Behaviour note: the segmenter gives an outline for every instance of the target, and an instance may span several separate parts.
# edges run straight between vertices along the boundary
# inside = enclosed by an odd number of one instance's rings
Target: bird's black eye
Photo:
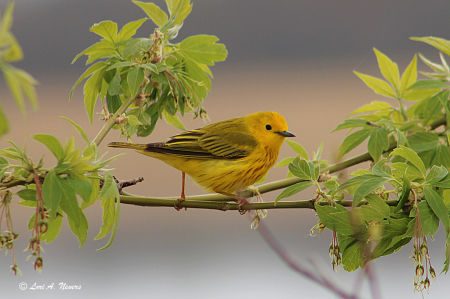
[[[266,130],[271,130],[272,129],[271,125],[267,125],[265,126]]]

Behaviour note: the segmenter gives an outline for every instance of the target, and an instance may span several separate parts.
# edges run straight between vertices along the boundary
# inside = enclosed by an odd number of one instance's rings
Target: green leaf
[[[209,65],[214,65],[214,61],[225,61],[228,52],[223,44],[216,44],[215,42],[219,40],[216,36],[202,35],[195,35],[187,38],[180,43],[179,47],[179,51],[182,55],[186,56],[191,59],[198,63]]]
[[[116,50],[112,43],[105,41],[101,41],[92,45],[83,51],[76,55],[72,62],[72,64],[76,62],[80,57],[84,55],[88,55],[89,57],[87,64],[95,57],[95,60],[100,58],[107,57],[112,57],[116,55]]]
[[[420,158],[423,162],[425,166],[425,168],[430,168],[433,164],[434,157],[436,152],[435,149],[431,149],[433,150],[423,151],[418,153],[418,154]]]
[[[286,140],[286,141],[291,148],[299,155],[306,160],[309,160],[309,157],[305,149],[298,143],[291,141],[287,139]]]
[[[138,119],[135,115],[128,115],[128,123],[131,125],[137,126],[139,125],[143,125]]]
[[[376,49],[374,47],[374,51],[377,57],[379,67],[381,72],[386,80],[391,83],[395,90],[399,90],[399,72],[397,64],[391,61],[387,56]]]
[[[151,63],[148,63],[140,65],[141,68],[147,69],[155,73],[156,74],[160,73],[159,72],[158,69],[155,64]]]
[[[392,172],[390,167],[386,165],[386,159],[382,159],[375,164],[372,169],[373,174],[374,174],[381,177],[387,177],[392,178]]]
[[[105,173],[106,177],[102,189],[99,195],[99,198],[102,198],[103,216],[103,220],[101,228],[99,233],[94,239],[96,240],[105,237],[111,229],[110,239],[107,244],[103,247],[97,250],[103,250],[109,247],[112,243],[114,239],[117,229],[120,212],[120,196],[118,191],[117,186],[111,174],[107,172]]]
[[[333,132],[344,129],[348,128],[363,127],[367,125],[367,121],[362,119],[347,119],[341,124],[340,124],[332,131],[330,132]]]
[[[36,201],[37,199],[37,195],[36,190],[32,189],[25,189],[25,188],[17,192],[17,195],[21,198],[25,200]]]
[[[184,125],[178,117],[177,115],[173,115],[169,114],[165,109],[163,112],[163,114],[164,118],[167,123],[170,124],[179,129],[187,131],[187,130]]]
[[[408,142],[412,150],[418,152],[423,151],[430,150],[436,147],[439,143],[439,138],[437,134],[429,132],[417,132],[409,137]]]
[[[75,192],[77,194],[82,198],[84,202],[89,202],[92,192],[92,186],[90,181],[86,179],[77,178],[72,176],[68,176],[67,180],[70,185],[71,185]]]
[[[355,225],[352,223],[349,212],[339,204],[336,204],[336,207],[328,206],[322,206],[316,203],[315,208],[318,216],[321,222],[330,230],[346,236],[350,236],[354,235],[359,226]]]
[[[130,22],[123,26],[118,35],[117,36],[117,42],[119,42],[127,40],[136,34],[137,29],[139,29],[144,22],[148,20],[147,18],[143,18],[135,21]]]
[[[435,149],[435,154],[433,158],[432,163],[433,165],[442,166],[447,167],[445,168],[450,169],[450,150],[448,146],[439,143]]]
[[[106,172],[105,175],[106,177],[100,193],[98,198],[116,198],[120,197],[119,190],[118,192],[117,186],[112,176],[109,172]]]
[[[310,169],[308,164],[309,163],[304,160],[300,160],[296,157],[293,162],[288,166],[290,172],[297,177],[303,180],[313,180],[313,177],[310,171]]]
[[[92,74],[96,72],[100,69],[104,68],[107,64],[105,62],[101,61],[96,63],[87,69],[79,78],[74,85],[71,90],[69,99],[71,99],[73,95],[74,90],[79,83],[86,78]]]
[[[138,64],[136,62],[128,61],[122,61],[124,62],[119,62],[112,65],[108,68],[106,69],[107,71],[118,68],[130,66],[134,66]]]
[[[419,80],[409,87],[408,90],[421,89],[436,89],[449,88],[449,85],[448,85],[442,81],[438,80],[428,79],[422,79],[424,80]]]
[[[127,77],[127,82],[130,89],[131,95],[133,98],[136,97],[144,80],[145,77],[144,72],[141,68],[137,67],[131,69],[128,74]]]
[[[190,0],[166,0],[166,3],[171,16],[174,20],[173,21],[173,25],[175,25],[179,24],[184,21],[184,19],[188,16],[192,9],[192,4],[190,4]]]
[[[68,118],[60,116],[60,118],[61,118],[71,123],[75,129],[79,132],[83,139],[87,144],[88,145],[90,145],[90,142],[88,137],[86,133],[82,127],[77,124],[73,121]]]
[[[273,167],[283,167],[288,165],[293,162],[295,158],[285,158],[276,165]]]
[[[394,91],[390,85],[386,82],[380,79],[354,71],[355,74],[369,87],[374,90],[375,93],[389,97],[391,97],[395,98],[396,96]]]
[[[374,177],[369,180],[365,181],[360,185],[359,185],[355,191],[354,198],[353,196],[352,206],[355,207],[361,202],[364,197],[376,189],[382,186],[391,180],[390,178],[382,177]]]
[[[106,99],[106,101],[109,112],[114,114],[120,107],[122,104],[121,100],[119,95],[110,96],[112,95],[107,94]]]
[[[45,206],[49,212],[50,218],[55,218],[57,211],[62,199],[63,195],[62,187],[61,182],[62,180],[57,176],[55,171],[52,168],[47,174],[44,181],[42,188],[42,195]]]
[[[443,167],[439,167],[435,165],[433,165],[431,169],[427,174],[425,179],[425,183],[430,184],[432,184],[441,181],[448,173],[447,169]]]
[[[131,55],[135,55],[138,52],[142,50],[144,51],[148,51],[152,45],[153,44],[153,40],[148,38],[138,38],[136,39],[131,39],[128,41],[126,41],[126,45],[122,52],[123,59],[124,58],[126,58]]]
[[[412,60],[402,75],[400,83],[400,91],[401,97],[403,97],[403,93],[416,81],[417,77],[417,55],[414,55],[413,59]]]
[[[433,211],[443,224],[447,233],[448,234],[450,230],[450,222],[449,215],[443,201],[442,197],[432,188],[428,186],[424,186],[424,192],[426,200],[429,205]]]
[[[146,3],[138,1],[132,1],[133,3],[137,5],[142,9],[143,9],[146,14],[151,18],[154,23],[160,27],[164,26],[168,21],[168,17],[166,13],[163,11],[156,5],[152,3]]]
[[[108,87],[108,91],[107,96],[117,96],[122,92],[121,85],[120,86],[121,82],[120,72],[118,71],[116,71],[116,72],[110,83]],[[115,111],[112,111],[110,108],[110,112],[113,113],[115,113]]]
[[[415,101],[422,100],[434,95],[440,91],[440,89],[409,89],[401,95],[407,101]]]
[[[377,162],[379,159],[382,153],[388,149],[389,147],[388,133],[386,129],[383,127],[379,127],[381,128],[375,128],[372,132],[368,142],[368,150],[374,161]]]
[[[55,218],[49,218],[48,221],[48,226],[47,231],[43,234],[41,236],[41,241],[45,241],[48,244],[52,242],[59,234],[60,230],[62,226],[62,222],[63,218],[62,215],[58,214]]]
[[[284,198],[292,196],[314,185],[314,183],[310,181],[305,181],[294,184],[288,187],[279,194],[276,199],[275,202],[276,203],[280,200]]]
[[[365,251],[365,246],[366,246],[365,242],[355,240],[355,241],[348,245],[342,253],[342,263],[345,271],[351,272],[357,270],[360,266],[364,264],[363,255],[364,257]]]
[[[113,198],[102,198],[101,203],[102,208],[103,210],[102,219],[102,223],[99,234],[94,238],[94,240],[98,240],[105,237],[110,231],[114,223],[114,214],[115,208],[114,210],[115,199]]]
[[[418,168],[424,178],[426,175],[426,170],[425,166],[423,162],[419,157],[412,149],[403,146],[399,146],[401,147],[399,148],[394,149],[390,156],[395,155],[400,156],[411,162],[412,164]]]
[[[52,153],[56,158],[58,162],[63,160],[64,158],[64,151],[62,146],[59,140],[55,137],[51,135],[47,134],[36,134],[32,135],[32,138],[39,142],[43,143]]]
[[[390,208],[386,203],[380,196],[373,194],[366,195],[366,199],[369,205],[365,205],[361,206],[359,215],[362,216],[362,220],[367,222],[376,221],[378,222],[388,217],[390,213]]]
[[[350,187],[361,184],[362,182],[373,179],[373,178],[377,178],[379,177],[375,175],[370,173],[358,175],[349,179],[345,180],[338,188],[337,190],[343,190]],[[366,171],[368,170],[363,170]]]
[[[424,56],[420,53],[419,52],[419,56],[424,63],[431,68],[437,73],[444,73],[444,69],[443,66],[440,65],[432,62],[432,61],[429,60]]]
[[[0,27],[2,32],[1,33],[3,34],[11,29],[13,20],[13,14],[14,6],[15,6],[14,2],[9,2],[8,4],[2,20],[1,27]]]
[[[436,48],[441,51],[450,56],[450,43],[448,40],[441,38],[430,36],[426,37],[411,37],[410,39],[412,40],[424,42]]]
[[[95,33],[114,43],[116,42],[118,27],[117,28],[117,23],[110,21],[102,21],[102,22],[94,24],[90,29],[90,31]]]
[[[23,91],[26,95],[32,105],[33,109],[37,109],[38,105],[36,92],[34,86],[38,84],[38,83],[31,75],[24,71],[20,69],[15,68],[15,73],[16,77],[19,81],[21,87]]]
[[[397,163],[392,163],[391,166],[394,169],[393,174],[395,178],[396,176],[399,180],[400,179],[404,177],[408,178],[408,180],[413,181],[420,178],[423,178],[423,176],[419,170],[415,167],[404,163],[396,162]]]
[[[367,104],[361,107],[354,111],[349,115],[351,115],[359,113],[367,112],[385,110],[389,110],[394,108],[389,104],[384,102],[376,101],[374,101],[369,104]],[[366,124],[366,121],[361,120],[357,120],[359,121],[358,123]]]
[[[346,137],[341,145],[340,144],[339,151],[339,157],[341,157],[346,154],[359,145],[372,133],[372,129],[364,129],[357,131]]]
[[[90,182],[92,190],[91,194],[88,201],[83,201],[80,206],[81,209],[84,209],[90,206],[95,203],[99,196],[99,185],[100,187],[99,181],[99,177],[97,173],[96,172],[92,173],[91,174],[91,175],[87,177],[87,179]]]
[[[8,87],[14,99],[19,107],[19,108],[23,115],[25,115],[25,107],[23,95],[21,87],[21,83],[18,77],[17,78],[16,68],[13,67],[9,65],[3,65],[1,69],[3,72],[4,77]]]
[[[433,183],[432,185],[436,187],[448,189],[450,189],[450,176],[448,173],[441,181]]]
[[[70,184],[66,181],[62,179],[59,179],[61,187],[62,195],[62,199],[60,205],[63,210],[67,215],[68,223],[71,230],[77,237],[80,244],[80,248],[82,247],[87,237],[88,223],[86,218],[84,214],[78,204],[75,192]]]
[[[4,135],[9,131],[9,128],[8,121],[0,105],[0,138]]]
[[[404,235],[407,232],[409,223],[411,222],[411,218],[400,218],[402,219],[389,218],[388,223],[389,224],[384,225],[384,228],[383,237],[392,239],[392,238]]]
[[[194,98],[198,98],[202,99],[206,98],[207,94],[207,90],[211,90],[211,81],[207,74],[201,66],[201,65],[190,59],[185,59],[185,71],[187,75],[185,82],[188,88],[191,87]],[[180,78],[184,79],[183,77]]]
[[[108,65],[104,63],[103,67],[98,70],[94,73],[92,75],[86,82],[84,86],[84,100],[85,106],[90,120],[91,126],[93,123],[94,111],[96,102],[101,89],[103,76],[105,69]]]
[[[409,179],[405,176],[403,179],[402,192],[399,197],[399,201],[397,205],[394,210],[394,213],[396,213],[400,211],[406,203],[408,201],[410,193],[411,188]]]

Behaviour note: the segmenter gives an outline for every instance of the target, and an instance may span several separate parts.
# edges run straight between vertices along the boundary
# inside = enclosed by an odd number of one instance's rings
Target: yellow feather
[[[188,131],[169,138],[166,142],[143,144],[134,144],[117,142],[109,143],[109,147],[132,148],[145,155],[156,158],[189,175],[193,180],[207,191],[228,194],[243,190],[252,185],[264,176],[271,167],[276,163],[281,145],[286,137],[293,137],[294,135],[288,132],[288,127],[284,118],[276,112],[258,112],[242,117],[218,122],[199,129]]]

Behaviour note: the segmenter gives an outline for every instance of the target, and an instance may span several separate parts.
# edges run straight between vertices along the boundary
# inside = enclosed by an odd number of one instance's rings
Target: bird
[[[185,174],[189,175],[194,181],[208,192],[213,192],[229,196],[238,201],[240,206],[249,201],[235,194],[244,190],[258,181],[273,167],[277,160],[280,148],[286,137],[296,137],[293,133],[289,132],[285,118],[277,112],[270,111],[253,113],[246,116],[230,119],[214,123],[198,129],[190,130],[168,138],[165,142],[142,144],[119,142],[108,143],[108,147],[134,149],[140,153],[160,160],[182,172],[182,190],[178,203],[185,200]]]

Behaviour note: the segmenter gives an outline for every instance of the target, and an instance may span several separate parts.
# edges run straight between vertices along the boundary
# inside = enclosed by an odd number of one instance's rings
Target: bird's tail
[[[125,148],[129,148],[139,150],[143,150],[148,146],[144,144],[139,144],[120,142],[113,142],[108,144],[108,147]]]

